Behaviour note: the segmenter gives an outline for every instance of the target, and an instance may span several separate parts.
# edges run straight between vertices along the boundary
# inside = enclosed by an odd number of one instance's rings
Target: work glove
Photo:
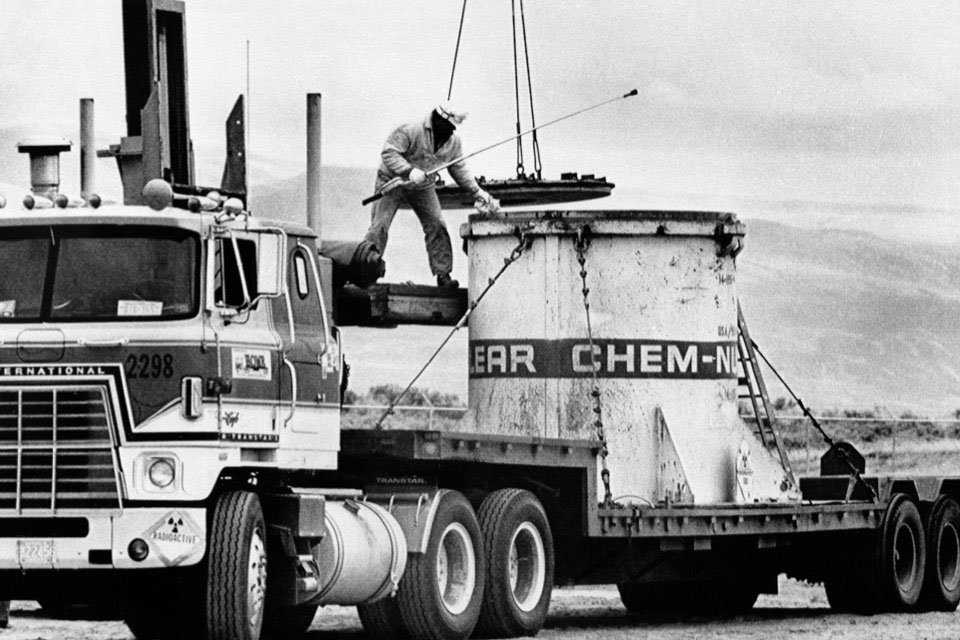
[[[414,168],[409,172],[408,180],[416,186],[425,186],[428,182],[428,175],[422,170],[418,168]]]
[[[493,215],[497,215],[501,213],[500,205],[499,201],[492,197],[489,193],[482,189],[479,189],[475,194],[475,200],[474,205],[477,212],[482,214]]]

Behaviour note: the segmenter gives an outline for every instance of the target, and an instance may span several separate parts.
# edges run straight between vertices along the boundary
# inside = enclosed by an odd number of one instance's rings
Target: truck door
[[[285,346],[286,358],[294,368],[297,406],[291,426],[294,431],[313,432],[320,428],[320,418],[316,413],[321,403],[336,402],[336,398],[326,398],[324,380],[325,376],[323,356],[329,344],[328,327],[322,309],[317,284],[318,276],[313,247],[303,240],[291,238],[287,281],[294,331],[293,340]],[[281,390],[281,398],[291,397],[293,391],[288,387]],[[285,386],[291,382],[289,376],[284,376]]]

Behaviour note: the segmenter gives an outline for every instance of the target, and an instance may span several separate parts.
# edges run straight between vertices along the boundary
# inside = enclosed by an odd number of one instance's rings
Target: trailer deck
[[[845,476],[809,477],[800,479],[803,501],[793,502],[720,503],[713,504],[603,505],[587,497],[597,495],[597,470],[598,442],[590,440],[508,436],[427,430],[353,429],[341,433],[341,461],[345,464],[379,465],[386,473],[430,474],[441,462],[447,468],[458,463],[474,468],[485,467],[495,474],[498,467],[515,469],[519,467],[575,470],[582,474],[586,533],[588,538],[626,538],[660,540],[664,550],[675,547],[702,550],[711,549],[711,539],[729,536],[752,536],[760,549],[790,544],[790,534],[837,532],[873,529],[879,526],[890,497],[897,492],[906,493],[924,501],[932,501],[939,494],[960,490],[960,478],[932,476],[926,477],[870,476],[863,479],[878,493],[878,501],[862,486],[856,486],[848,500],[849,478]]]

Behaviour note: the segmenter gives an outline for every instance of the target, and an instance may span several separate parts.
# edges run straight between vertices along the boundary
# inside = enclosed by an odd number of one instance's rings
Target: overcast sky
[[[541,122],[638,87],[642,95],[545,130],[541,135],[545,172],[555,178],[562,170],[596,173],[633,188],[662,192],[748,195],[763,198],[910,204],[955,209],[960,198],[960,2],[593,2],[529,0],[525,1],[537,118]],[[278,178],[304,170],[304,93],[317,90],[324,95],[324,163],[374,168],[383,139],[396,123],[422,117],[446,92],[461,6],[456,0],[333,1],[186,0],[192,130],[204,182],[217,182],[223,150],[223,120],[245,84],[244,46],[249,38],[252,51],[251,153]],[[0,0],[0,128],[77,136],[77,99],[89,95],[97,100],[98,138],[117,142],[124,129],[120,0]],[[510,135],[514,129],[510,4],[507,0],[469,1],[453,98],[472,114],[461,130],[468,150]],[[503,178],[513,174],[514,150],[509,146],[474,161],[475,172]]]

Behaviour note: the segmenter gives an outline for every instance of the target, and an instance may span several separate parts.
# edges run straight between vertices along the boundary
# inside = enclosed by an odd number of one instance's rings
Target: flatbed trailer
[[[488,494],[511,487],[529,491],[543,504],[554,540],[555,584],[618,584],[627,609],[650,613],[732,613],[751,606],[758,593],[777,593],[777,576],[784,573],[799,579],[826,584],[832,607],[863,612],[954,608],[959,584],[956,502],[960,497],[960,478],[949,476],[821,476],[800,478],[801,501],[691,504],[604,504],[596,499],[599,444],[594,441],[387,428],[343,430],[340,469],[361,481],[367,494],[378,495],[402,485],[415,493],[449,488],[464,493],[477,509]],[[923,582],[921,604],[904,602],[904,594],[919,590]],[[923,524],[902,515],[914,505]]]

